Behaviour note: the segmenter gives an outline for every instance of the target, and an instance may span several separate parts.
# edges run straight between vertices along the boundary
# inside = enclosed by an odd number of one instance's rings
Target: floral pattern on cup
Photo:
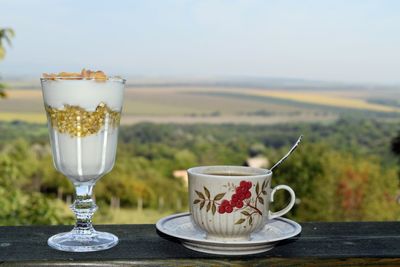
[[[256,206],[259,204],[264,205],[264,200],[262,196],[267,194],[267,183],[265,179],[261,186],[257,181],[254,192],[251,190],[253,186],[252,182],[243,180],[237,185],[230,183],[224,186],[228,188],[228,191],[234,192],[229,199],[223,199],[228,192],[221,192],[212,197],[206,186],[203,186],[203,192],[196,190],[195,191],[198,197],[193,202],[194,205],[198,205],[201,211],[204,207],[208,213],[210,210],[214,216],[216,213],[220,216],[234,212],[239,212],[244,216],[236,221],[234,225],[240,225],[247,222],[248,226],[253,224],[253,216],[262,216],[263,212]]]

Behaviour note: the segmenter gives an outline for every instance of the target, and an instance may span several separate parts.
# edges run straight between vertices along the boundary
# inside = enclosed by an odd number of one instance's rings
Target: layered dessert
[[[83,69],[81,73],[70,73],[64,72],[56,74],[43,74],[42,83],[44,103],[49,125],[51,146],[53,151],[53,159],[56,168],[75,183],[92,183],[111,170],[114,164],[117,144],[118,127],[120,121],[123,98],[124,80],[118,77],[108,77],[101,71],[92,71]]]

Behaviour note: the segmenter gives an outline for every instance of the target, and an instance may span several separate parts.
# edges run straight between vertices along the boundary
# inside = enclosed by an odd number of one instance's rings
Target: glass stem
[[[95,231],[92,225],[92,218],[94,214],[97,209],[95,202],[92,198],[92,193],[94,185],[92,184],[75,184],[76,197],[74,202],[71,206],[72,211],[76,214],[76,222],[75,226],[73,230],[74,231],[80,234],[91,234]]]

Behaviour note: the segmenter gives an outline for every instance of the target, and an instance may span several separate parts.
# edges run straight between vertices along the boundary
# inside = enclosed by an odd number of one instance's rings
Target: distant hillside
[[[305,90],[351,90],[394,92],[400,93],[400,84],[394,84],[390,85],[380,84],[350,83],[330,81],[323,81],[303,79],[293,78],[259,77],[238,76],[205,78],[201,77],[188,78],[182,77],[154,77],[132,76],[127,78],[127,86],[132,87],[218,87],[231,87],[266,89]],[[40,83],[39,78],[36,79],[20,77],[10,77],[3,79],[10,88],[19,89],[23,89],[40,88]]]

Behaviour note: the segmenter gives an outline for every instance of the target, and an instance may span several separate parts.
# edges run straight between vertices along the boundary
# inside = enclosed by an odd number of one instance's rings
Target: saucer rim
[[[210,240],[202,238],[199,238],[177,234],[172,234],[163,226],[166,222],[177,218],[184,217],[189,217],[190,219],[191,213],[189,212],[179,213],[170,215],[163,218],[157,221],[156,226],[157,230],[167,235],[178,239],[187,241],[192,242],[200,242],[205,244],[238,245],[238,246],[243,245],[260,245],[270,243],[274,243],[291,238],[298,235],[303,230],[300,224],[292,220],[286,218],[278,217],[268,221],[264,226],[264,227],[270,223],[274,221],[281,221],[292,226],[294,230],[292,233],[268,240],[260,240],[254,241],[250,240],[244,241],[226,241]],[[194,225],[192,224],[194,228],[198,231],[205,232],[199,229]],[[193,223],[190,221],[189,219],[189,223]],[[252,234],[258,234],[256,232]]]

